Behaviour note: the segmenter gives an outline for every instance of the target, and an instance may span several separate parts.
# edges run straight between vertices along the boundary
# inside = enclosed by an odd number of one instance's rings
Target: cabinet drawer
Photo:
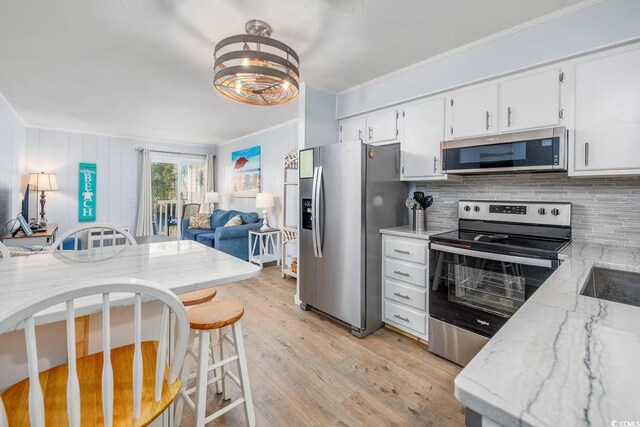
[[[419,310],[426,311],[426,290],[421,290],[411,286],[404,285],[389,279],[385,279],[385,297],[392,300],[411,306]]]
[[[384,301],[385,315],[385,320],[401,325],[422,335],[426,335],[426,314],[419,313],[390,301]]]
[[[426,287],[426,266],[408,263],[388,258],[385,261],[385,273],[386,277],[410,283],[422,287]]]
[[[422,264],[426,264],[427,242],[397,238],[387,237],[385,245],[385,256]]]

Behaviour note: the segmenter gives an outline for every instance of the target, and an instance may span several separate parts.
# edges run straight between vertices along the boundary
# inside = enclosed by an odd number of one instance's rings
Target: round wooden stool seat
[[[207,302],[211,300],[216,296],[217,292],[216,288],[210,288],[208,289],[203,289],[195,291],[182,294],[178,296],[180,300],[185,307],[189,307]]]
[[[217,329],[234,324],[244,315],[244,307],[238,303],[231,301],[211,301],[194,307],[188,311],[188,315],[191,328],[197,330],[210,330]]]

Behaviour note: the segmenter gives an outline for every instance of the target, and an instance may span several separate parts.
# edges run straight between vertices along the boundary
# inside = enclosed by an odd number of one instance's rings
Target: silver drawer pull
[[[407,277],[410,277],[410,274],[408,273],[403,272],[395,270],[394,273],[400,275]]]
[[[395,316],[394,314],[394,317],[404,321],[408,323],[411,321],[409,319],[396,314]]]
[[[405,254],[409,255],[410,253],[410,251],[395,249],[394,248],[394,252]]]
[[[408,300],[409,299],[411,298],[407,295],[404,295],[398,292],[395,292],[394,295]]]

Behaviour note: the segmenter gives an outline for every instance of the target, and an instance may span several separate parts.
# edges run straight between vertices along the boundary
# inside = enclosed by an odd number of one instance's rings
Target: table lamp
[[[57,177],[55,173],[48,173],[43,172],[39,173],[31,173],[29,179],[29,185],[37,191],[41,191],[40,200],[41,211],[40,209],[41,224],[46,224],[47,220],[45,214],[45,210],[46,198],[45,191],[58,191],[59,189],[57,181]]]
[[[270,229],[267,219],[268,208],[269,209],[274,207],[274,199],[271,193],[267,192],[261,192],[256,194],[256,208],[262,209],[263,219],[263,224],[259,231],[266,231]]]
[[[206,192],[205,195],[205,203],[209,204],[210,211],[213,211],[214,208],[216,203],[219,203],[219,193],[217,192]]]

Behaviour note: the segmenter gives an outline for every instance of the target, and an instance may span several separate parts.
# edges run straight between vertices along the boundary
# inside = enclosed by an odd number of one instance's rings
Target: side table
[[[249,238],[249,262],[259,265],[262,270],[264,264],[268,262],[276,261],[277,265],[280,265],[279,248],[280,248],[281,230],[279,229],[270,229],[265,231],[255,230],[250,230],[248,238]]]

